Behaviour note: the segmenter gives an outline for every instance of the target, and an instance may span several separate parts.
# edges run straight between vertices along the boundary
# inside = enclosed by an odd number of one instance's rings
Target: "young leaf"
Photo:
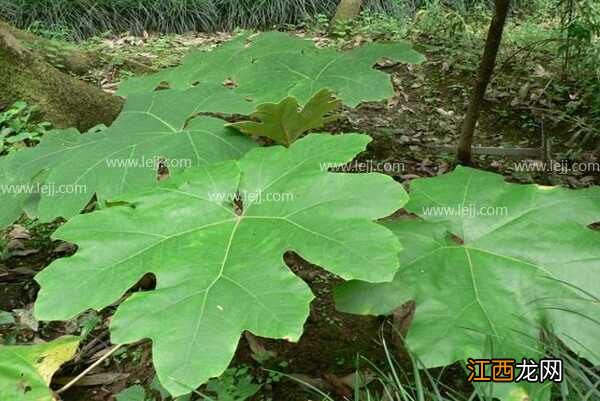
[[[256,112],[250,116],[261,122],[245,121],[229,124],[244,133],[251,135],[264,136],[272,139],[276,142],[288,146],[304,133],[310,130],[322,127],[327,121],[326,116],[341,105],[340,101],[332,98],[333,94],[328,89],[323,89],[314,95],[302,109],[295,98],[289,97],[277,104],[269,103],[259,105]]]
[[[49,386],[53,375],[61,365],[73,357],[79,344],[79,338],[71,336],[66,336],[45,344],[21,346],[0,346],[0,400],[21,401],[55,401]]]
[[[223,82],[236,88],[231,90],[239,95],[253,98],[257,104],[268,103],[278,103],[288,97],[295,97],[300,104],[308,102],[315,92],[328,87],[348,106],[354,107],[363,102],[381,100],[393,96],[394,92],[388,75],[372,68],[379,59],[388,58],[401,62],[415,64],[422,63],[426,59],[406,42],[397,42],[389,44],[367,44],[351,51],[341,52],[331,49],[319,49],[310,41],[279,32],[268,32],[253,36],[241,36],[213,51],[191,53],[180,66],[147,76],[128,79],[119,90],[119,95],[130,95],[134,93],[147,93],[166,83],[170,89],[186,89],[195,85],[201,87],[206,83]]]
[[[577,190],[505,183],[501,175],[460,167],[452,173],[439,177],[414,181],[411,185],[411,200],[406,208],[422,218],[414,221],[396,221],[385,224],[401,239],[406,250],[400,254],[400,269],[393,282],[380,285],[354,281],[341,286],[336,293],[337,306],[343,311],[362,314],[386,314],[411,299],[416,300],[416,313],[406,339],[408,346],[427,367],[445,366],[458,361],[466,363],[467,358],[513,358],[520,362],[522,358],[540,359],[544,354],[539,332],[542,326],[551,330],[576,353],[596,364],[600,363],[600,341],[598,336],[600,309],[600,234],[585,226],[600,221],[600,188]],[[497,384],[493,395],[508,400],[518,394],[534,399],[535,392],[543,393],[546,385],[522,383]]]
[[[0,224],[4,226],[14,221],[21,213],[25,200],[35,196],[39,199],[39,218],[44,222],[60,217],[68,218],[80,212],[95,194],[101,200],[144,187],[155,185],[157,178],[157,172],[153,162],[160,159],[177,160],[179,164],[169,169],[171,173],[184,167],[192,167],[214,162],[239,158],[250,149],[256,146],[251,140],[224,126],[223,120],[198,115],[203,112],[226,112],[251,111],[255,108],[251,103],[236,97],[220,86],[204,87],[200,90],[195,88],[185,92],[169,91],[130,97],[120,115],[110,128],[99,133],[80,135],[73,130],[45,135],[40,145],[34,148],[21,151],[13,156],[0,159],[0,175],[8,185],[0,188],[0,203],[9,205],[0,212]],[[32,194],[31,179],[43,170],[47,170],[45,190],[40,194]]]
[[[136,206],[117,206],[73,218],[56,232],[55,237],[78,244],[80,249],[74,256],[56,261],[37,276],[41,289],[35,308],[36,316],[43,320],[67,319],[89,308],[98,310],[114,303],[146,273],[155,274],[156,290],[136,293],[120,305],[112,321],[112,342],[121,344],[152,338],[154,362],[160,381],[173,396],[185,395],[210,378],[219,376],[227,367],[233,356],[241,333],[246,329],[258,336],[298,341],[313,296],[306,284],[287,269],[283,262],[283,253],[293,250],[312,263],[319,265],[344,278],[376,282],[391,280],[398,266],[397,254],[400,249],[398,239],[389,231],[372,221],[391,214],[405,203],[407,197],[401,185],[382,174],[340,174],[328,172],[328,165],[348,163],[372,140],[365,135],[349,134],[336,136],[311,134],[286,149],[280,146],[253,149],[239,162],[229,162],[186,171],[183,175],[146,192],[116,199]]]

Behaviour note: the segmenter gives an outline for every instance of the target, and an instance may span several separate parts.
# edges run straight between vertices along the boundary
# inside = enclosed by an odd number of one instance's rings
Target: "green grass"
[[[482,400],[486,397],[474,389],[469,392],[455,390],[442,383],[440,375],[434,376],[428,371],[424,369],[422,363],[409,353],[409,366],[399,363],[383,337],[381,339],[385,355],[385,363],[383,367],[379,367],[376,363],[359,355],[356,362],[357,369],[355,373],[354,380],[352,401],[467,401]],[[278,372],[281,376],[299,384],[317,396],[322,401],[336,401],[330,395],[292,375]]]
[[[46,32],[67,32],[71,38],[80,39],[108,32],[119,33],[129,31],[135,33],[143,32],[178,33],[189,31],[205,31],[230,30],[236,28],[265,28],[300,23],[308,17],[319,14],[332,15],[339,0],[2,0],[0,4],[0,15],[20,28],[31,29]],[[370,11],[392,13],[399,11],[397,0],[367,0],[366,8]]]
[[[216,28],[217,15],[216,6],[212,0],[49,0],[5,0],[0,3],[0,14],[20,28],[53,31],[67,31],[72,38],[79,39],[110,31],[118,33],[128,31],[136,33],[148,31],[180,33],[191,30],[210,31]]]
[[[300,23],[309,18],[320,14],[332,16],[340,0],[1,0],[0,5],[0,16],[21,28],[32,29],[42,33],[54,32],[65,33],[73,39],[80,39],[101,34],[108,31],[115,33],[127,32],[140,33],[144,31],[164,33],[182,33],[188,31],[201,31],[208,32],[238,28],[268,28]],[[414,14],[419,7],[425,7],[440,0],[366,0],[365,10],[369,12],[397,16]],[[443,2],[459,12],[468,12],[474,8],[489,5],[487,0],[451,0]],[[519,4],[523,0],[515,0]]]
[[[422,363],[412,354],[408,353],[408,365],[399,363],[386,342],[382,336],[382,344],[385,355],[385,366],[380,367],[375,363],[363,357],[357,358],[357,368],[354,385],[352,401],[491,401],[497,399],[476,388],[458,390],[450,387],[442,381],[444,370],[439,371],[435,376],[431,371],[424,369]],[[600,399],[600,371],[582,360],[571,354],[557,338],[545,332],[547,340],[547,357],[562,359],[564,368],[564,377],[562,383],[553,383],[552,394],[552,401],[592,401]],[[309,391],[317,395],[321,401],[335,401],[332,397],[310,384],[299,379],[294,376],[276,372],[282,376],[305,387]],[[465,380],[468,375],[465,371]]]

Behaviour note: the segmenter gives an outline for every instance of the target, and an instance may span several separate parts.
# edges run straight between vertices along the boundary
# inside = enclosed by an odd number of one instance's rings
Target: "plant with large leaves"
[[[89,308],[101,309],[114,303],[147,272],[156,275],[157,289],[132,295],[120,305],[111,323],[112,341],[121,344],[152,338],[154,362],[161,382],[175,396],[188,393],[205,381],[222,373],[232,358],[241,333],[246,329],[260,336],[296,341],[300,337],[312,297],[310,289],[283,264],[283,253],[293,250],[306,259],[346,279],[382,282],[391,280],[398,266],[399,241],[390,231],[372,221],[392,214],[406,202],[407,196],[401,185],[382,174],[339,174],[328,172],[324,165],[347,163],[366,147],[370,137],[354,134],[336,136],[312,134],[286,147],[255,148],[240,160],[189,170],[145,192],[117,198],[114,207],[75,217],[57,231],[55,237],[79,245],[79,251],[72,257],[56,261],[36,277],[41,287],[34,314],[41,320],[65,320]]]
[[[406,339],[408,346],[422,361],[426,367],[444,366],[471,358],[541,358],[544,354],[540,333],[541,328],[550,330],[576,353],[596,364],[600,363],[599,317],[600,313],[600,233],[585,227],[600,220],[600,187],[576,191],[560,188],[509,184],[499,175],[461,167],[452,173],[436,178],[416,180],[411,185],[411,199],[405,208],[421,219],[393,221],[386,224],[402,241],[406,250],[400,254],[400,269],[392,283],[373,284],[357,281],[346,283],[337,290],[336,303],[342,311],[361,314],[386,314],[410,300],[416,300],[416,313]],[[521,383],[494,384],[493,396],[507,400],[548,400],[548,385]]]
[[[44,344],[21,346],[0,346],[0,401],[51,401],[56,400],[48,387],[53,375],[61,365],[73,357],[79,344],[79,337],[67,336]]]
[[[415,64],[423,62],[425,58],[404,41],[387,44],[371,43],[352,50],[342,52],[327,48],[318,48],[310,41],[279,32],[268,32],[256,35],[242,35],[211,52],[196,51],[187,56],[180,66],[142,77],[131,78],[120,87],[119,94],[147,93],[164,86],[173,89],[185,89],[195,86],[201,87],[206,84],[223,83],[236,87],[232,92],[251,98],[258,104],[267,103],[278,103],[288,97],[293,97],[303,105],[319,90],[330,89],[348,106],[354,107],[363,102],[381,100],[394,96],[394,91],[388,75],[372,68],[379,59],[387,58],[401,62]]]
[[[376,61],[385,56],[408,62],[421,62],[424,58],[405,43],[367,45],[349,52],[339,52],[329,49],[318,49],[309,41],[276,32],[253,36],[241,36],[216,51],[208,53],[192,53],[180,67],[130,81],[123,86],[122,92],[130,95],[122,113],[110,128],[100,133],[82,136],[74,131],[48,134],[39,146],[0,159],[0,178],[4,184],[0,189],[0,202],[7,206],[0,210],[0,227],[4,227],[17,219],[24,210],[44,222],[60,217],[70,218],[80,212],[94,196],[101,200],[154,184],[157,175],[142,162],[157,159],[187,159],[186,167],[238,158],[255,145],[247,138],[235,135],[231,129],[224,128],[222,121],[202,116],[202,113],[249,114],[259,105],[256,115],[261,123],[245,122],[237,127],[245,132],[282,139],[274,129],[285,128],[285,143],[289,144],[300,134],[323,123],[323,115],[338,104],[322,96],[329,87],[351,107],[368,100],[379,100],[393,95],[393,88],[387,75],[371,68]],[[164,83],[181,90],[152,91]],[[221,84],[224,80],[240,86],[233,91]],[[304,110],[299,111],[299,104],[305,104]],[[38,194],[40,184],[45,188]],[[283,121],[289,115],[292,121]]]
[[[225,121],[201,115],[207,112],[234,113],[249,113],[255,108],[252,103],[236,96],[220,85],[206,85],[201,88],[193,88],[184,92],[170,91],[130,96],[121,114],[111,127],[103,131],[81,135],[75,130],[56,131],[45,135],[40,145],[0,159],[0,178],[5,185],[0,189],[0,201],[3,205],[0,215],[0,227],[6,226],[19,217],[24,209],[45,222],[59,217],[68,218],[79,213],[95,195],[101,200],[156,183],[157,173],[155,168],[146,162],[157,160],[181,160],[173,169],[239,158],[250,149],[256,146],[251,140],[224,126]],[[44,184],[44,190],[39,193],[37,183]]]
[[[324,126],[327,122],[334,121],[337,117],[329,115],[340,107],[341,102],[333,97],[331,91],[324,89],[315,94],[303,108],[294,97],[288,97],[278,104],[268,103],[259,105],[256,112],[252,113],[251,117],[256,121],[243,121],[227,125],[237,129],[245,134],[268,137],[277,143],[289,146],[307,131]]]

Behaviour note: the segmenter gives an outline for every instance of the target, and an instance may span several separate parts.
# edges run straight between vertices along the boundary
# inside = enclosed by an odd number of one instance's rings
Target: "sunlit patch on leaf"
[[[79,344],[79,337],[66,336],[45,344],[17,346],[0,346],[0,400],[15,401],[55,401],[49,386],[52,377],[61,365],[73,357]]]

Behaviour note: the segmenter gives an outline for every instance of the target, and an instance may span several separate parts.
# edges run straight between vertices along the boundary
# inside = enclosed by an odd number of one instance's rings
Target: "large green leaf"
[[[313,129],[320,128],[328,122],[328,114],[339,108],[341,102],[333,97],[329,90],[325,89],[315,94],[305,106],[301,107],[295,98],[289,97],[278,103],[266,103],[258,106],[256,111],[251,115],[256,121],[242,121],[228,125],[246,134],[267,137],[278,143],[288,146],[304,133]]]
[[[9,205],[0,212],[0,226],[10,225],[20,214],[26,201],[32,198],[30,187],[35,178],[44,171],[45,193],[32,195],[39,200],[38,211],[40,219],[47,221],[59,217],[70,217],[80,212],[91,199],[94,194],[102,200],[125,192],[156,184],[157,174],[152,162],[161,159],[179,162],[172,164],[171,172],[186,167],[239,158],[256,144],[231,128],[225,128],[223,120],[199,115],[205,112],[251,112],[254,108],[252,103],[238,97],[219,85],[206,85],[201,88],[194,88],[184,92],[168,91],[130,97],[120,115],[110,128],[99,133],[80,135],[75,130],[57,131],[46,135],[37,147],[0,159],[0,175],[5,186],[0,188],[0,203]]]
[[[411,185],[411,200],[406,208],[423,220],[395,221],[386,225],[401,239],[406,250],[399,255],[401,268],[392,283],[377,285],[351,281],[337,291],[337,304],[342,311],[363,314],[386,314],[408,300],[416,299],[416,315],[407,335],[407,343],[427,367],[443,366],[470,358],[540,358],[543,354],[539,333],[542,326],[549,328],[574,351],[596,364],[600,363],[600,234],[585,226],[600,220],[600,188],[575,191],[561,188],[505,183],[502,176],[467,168],[459,168],[452,173],[439,177],[414,181]],[[495,393],[505,399],[522,401],[527,393],[531,400],[545,398],[538,385],[502,384]]]
[[[405,42],[382,44],[371,43],[350,51],[340,52],[333,49],[319,49],[310,41],[279,32],[270,32],[252,36],[240,36],[212,52],[193,52],[177,67],[142,77],[131,78],[120,87],[119,94],[147,93],[165,84],[171,89],[186,89],[193,85],[201,86],[207,83],[226,82],[237,87],[233,92],[253,99],[258,103],[278,103],[287,97],[294,97],[302,104],[306,103],[320,89],[331,89],[347,106],[354,107],[362,102],[382,100],[395,95],[388,75],[372,68],[381,57],[407,63],[421,63],[425,58]]]
[[[40,144],[33,150],[23,150],[0,158],[0,205],[0,228],[5,227],[13,222],[22,214],[24,206],[36,195],[29,189],[41,181],[42,172],[49,167],[61,161],[65,151],[75,146],[80,138],[80,134],[74,129],[59,131],[51,131],[46,134]]]
[[[181,178],[170,180],[145,193],[118,198],[118,206],[75,217],[57,231],[54,237],[78,244],[80,249],[74,256],[56,261],[35,278],[42,287],[34,310],[41,321],[67,319],[89,308],[101,309],[115,302],[146,273],[153,273],[157,280],[156,290],[133,294],[119,308],[112,321],[112,342],[129,343],[145,338],[152,338],[154,362],[161,382],[175,396],[188,393],[200,384],[224,371],[233,356],[241,331],[248,330],[259,336],[296,341],[300,337],[312,295],[305,283],[291,273],[283,263],[283,254],[290,250],[344,278],[380,282],[393,279],[398,263],[399,241],[391,232],[372,221],[391,214],[405,203],[407,197],[402,187],[387,176],[379,174],[332,174],[322,166],[348,162],[366,147],[370,137],[354,134],[336,136],[313,134],[298,141],[287,149],[280,146],[254,149],[241,160],[186,171]],[[238,193],[242,202],[231,202]]]
[[[0,346],[0,400],[5,401],[55,401],[52,393],[48,387],[53,375],[61,365],[73,357],[79,344],[79,337],[66,336],[45,344],[21,346]]]
[[[297,52],[309,51],[315,47],[308,41],[297,40],[289,35],[277,32],[270,32],[253,36],[241,35],[211,52],[197,51],[190,52],[184,59],[181,66],[162,70],[157,73],[140,77],[133,77],[124,82],[119,89],[118,94],[126,96],[136,93],[148,93],[159,87],[168,87],[174,89],[184,89],[204,83],[222,83],[229,79],[236,79],[238,73],[260,58],[275,54],[283,55],[287,53],[293,54]]]

